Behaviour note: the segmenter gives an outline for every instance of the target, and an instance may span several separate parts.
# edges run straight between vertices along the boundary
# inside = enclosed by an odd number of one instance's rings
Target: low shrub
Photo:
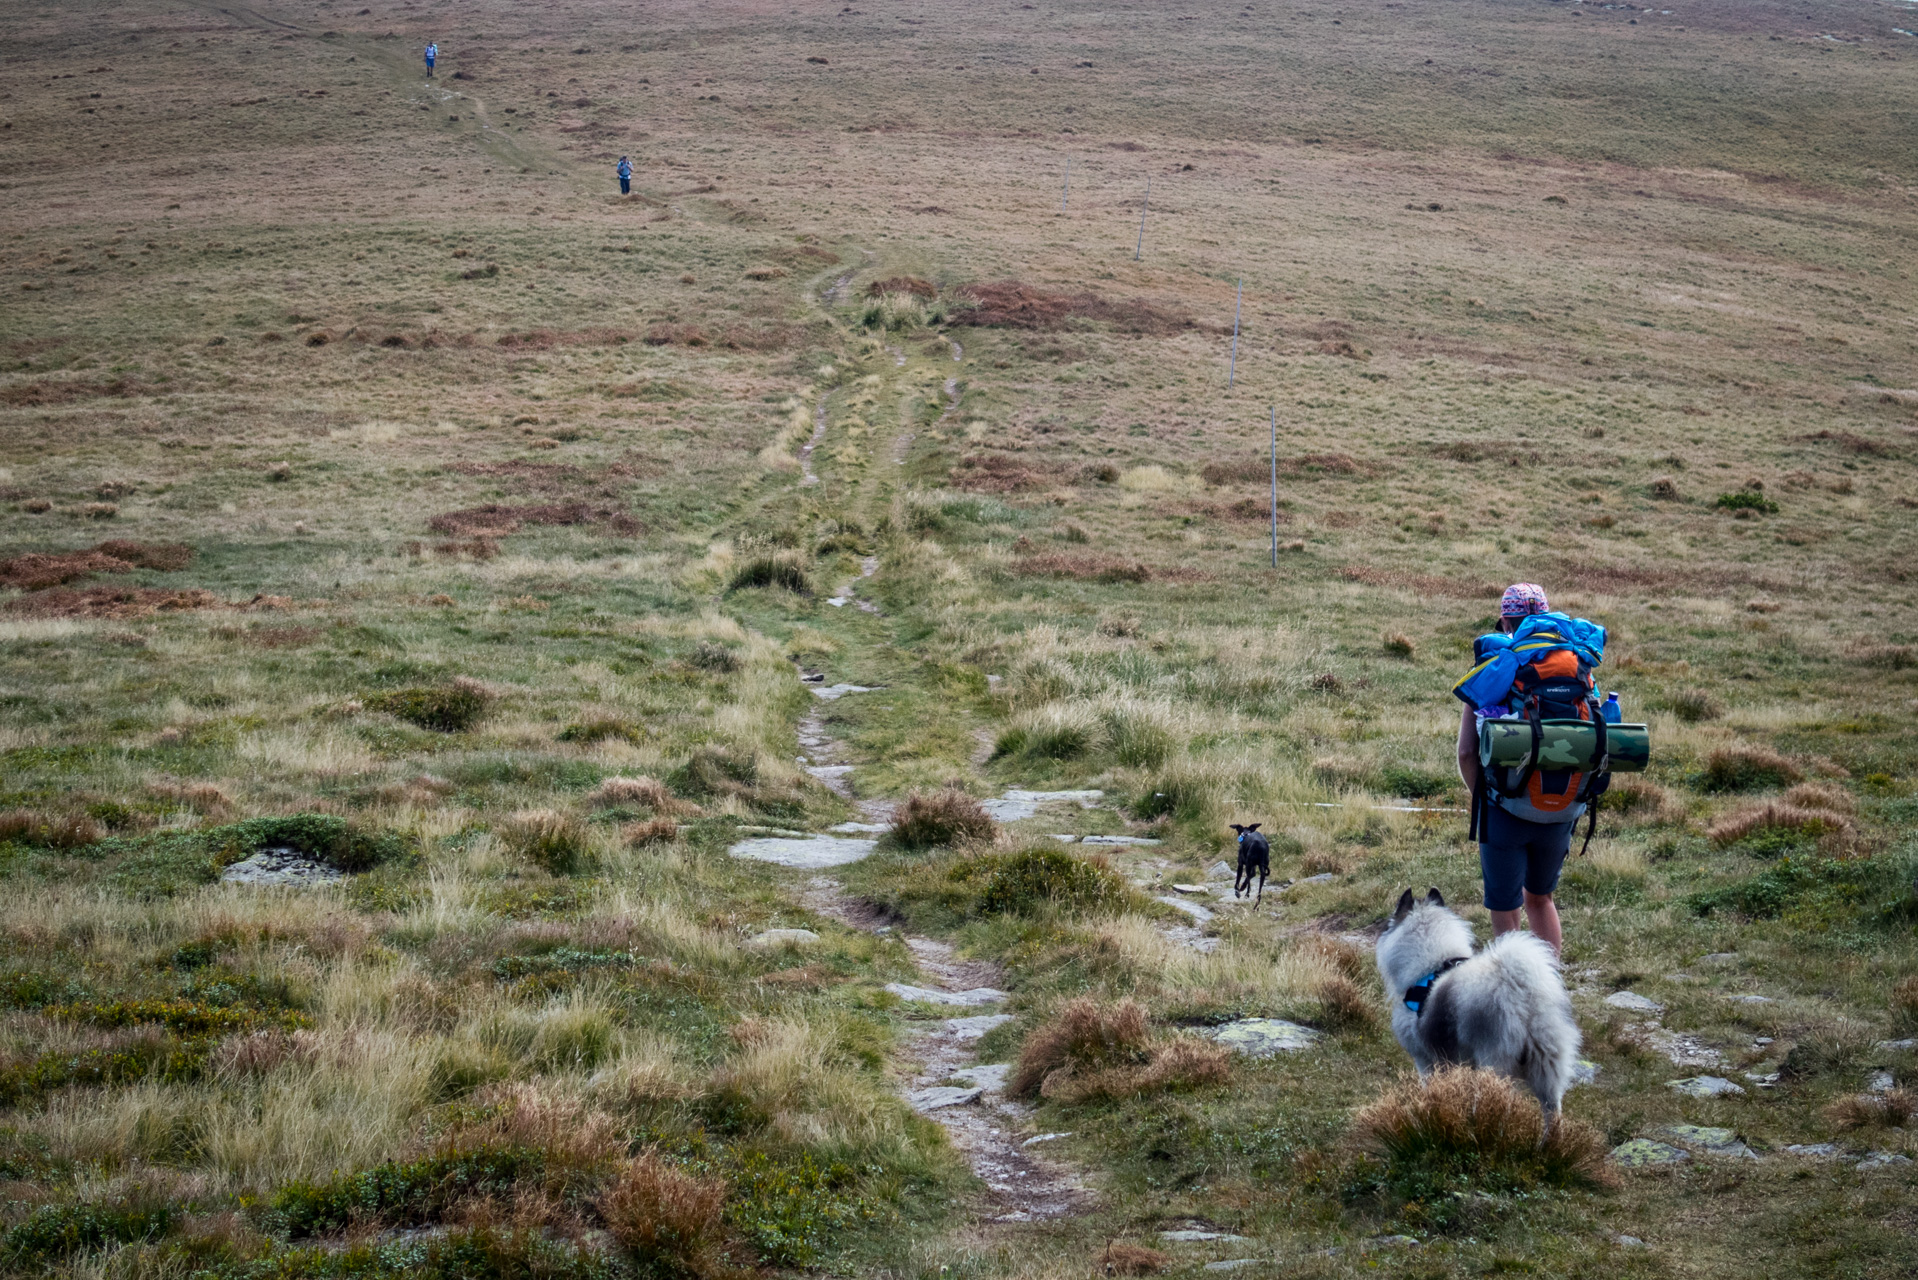
[[[1724,887],[1693,893],[1682,900],[1697,915],[1708,916],[1722,910],[1753,919],[1773,919],[1787,913],[1804,916],[1808,925],[1821,926],[1834,920],[1857,915],[1863,909],[1876,906],[1881,923],[1903,927],[1918,913],[1918,903],[1911,895],[1911,867],[1909,861],[1888,858],[1837,860],[1789,853],[1757,875]]]
[[[1813,809],[1782,802],[1768,802],[1729,814],[1708,829],[1708,838],[1716,845],[1722,847],[1740,843],[1748,843],[1769,846],[1781,853],[1786,848],[1833,832],[1850,830],[1852,822],[1844,816],[1826,809]]]
[[[1389,656],[1412,660],[1416,655],[1416,644],[1403,633],[1388,632],[1383,634],[1381,644],[1383,652]]]
[[[606,1228],[643,1274],[664,1277],[707,1277],[729,1273],[723,1254],[728,1234],[723,1217],[727,1187],[722,1179],[693,1174],[669,1162],[655,1151],[647,1150],[623,1167],[612,1185],[594,1203]]]
[[[1113,911],[1121,909],[1134,897],[1128,885],[1103,856],[1078,856],[1056,847],[1039,847],[972,861],[970,873],[986,872],[977,908],[984,914],[1031,915],[1043,909],[1071,911]]]
[[[588,834],[585,825],[572,815],[549,809],[523,811],[512,816],[504,825],[501,833],[504,843],[513,853],[553,875],[567,875],[576,872],[587,858],[589,851]]]
[[[1719,495],[1714,505],[1719,508],[1737,512],[1750,512],[1760,514],[1776,514],[1780,509],[1779,504],[1760,493],[1748,489]]]
[[[1700,779],[1703,789],[1712,792],[1740,792],[1788,786],[1802,780],[1802,772],[1791,760],[1767,748],[1740,745],[1713,749],[1706,757]]]
[[[1405,1078],[1359,1112],[1353,1123],[1353,1141],[1368,1159],[1361,1159],[1347,1195],[1386,1197],[1435,1228],[1446,1229],[1472,1192],[1502,1193],[1607,1187],[1615,1180],[1606,1167],[1603,1135],[1589,1125],[1561,1116],[1546,1134],[1537,1100],[1504,1077],[1488,1071],[1447,1066],[1424,1079]]]
[[[670,817],[660,817],[646,821],[633,823],[623,829],[622,835],[628,845],[636,848],[660,844],[669,844],[678,839],[679,829],[677,821]]]
[[[1422,768],[1401,762],[1393,762],[1380,767],[1377,775],[1380,788],[1388,795],[1405,799],[1425,799],[1444,795],[1458,785],[1456,775]]]
[[[491,700],[490,694],[478,682],[461,678],[444,687],[412,687],[368,696],[362,703],[369,710],[389,714],[422,728],[441,733],[465,732],[478,722],[485,712]]]
[[[407,858],[414,850],[414,839],[400,832],[369,828],[356,821],[329,814],[306,813],[250,819],[207,830],[202,836],[215,848],[230,853],[246,854],[260,849],[290,848],[348,873],[366,872],[375,866]]]
[[[405,1162],[389,1162],[324,1182],[293,1181],[278,1189],[269,1204],[291,1240],[340,1229],[368,1217],[394,1226],[412,1226],[437,1221],[458,1203],[488,1197],[507,1198],[521,1181],[541,1178],[545,1171],[544,1152],[528,1147],[483,1145],[471,1149],[444,1151]]]
[[[780,588],[808,598],[814,593],[805,558],[797,552],[783,550],[753,556],[742,562],[729,578],[728,590],[753,588]]]
[[[934,793],[912,792],[898,809],[889,830],[890,839],[902,848],[915,850],[954,844],[961,840],[992,840],[998,827],[977,800],[956,788],[950,787]]]
[[[1893,1012],[1906,1027],[1918,1023],[1918,977],[1907,977],[1895,984],[1891,991],[1890,1004]]]
[[[0,1263],[14,1275],[49,1265],[76,1253],[147,1241],[165,1235],[175,1223],[174,1211],[166,1204],[75,1204],[44,1204],[0,1236]]]
[[[709,640],[702,640],[695,647],[689,659],[692,665],[706,671],[723,674],[736,672],[742,668],[744,663],[740,653],[737,649]],[[792,587],[802,594],[807,594],[802,587]]]
[[[1155,1043],[1150,1036],[1143,1009],[1130,999],[1106,1006],[1089,997],[1079,997],[1063,1006],[1052,1020],[1029,1035],[1007,1088],[1017,1097],[1038,1096],[1068,1105],[1098,1099],[1111,1099],[1224,1083],[1230,1076],[1230,1049],[1184,1035]]]
[[[877,1219],[879,1211],[858,1194],[856,1170],[841,1162],[821,1163],[809,1154],[777,1156],[749,1149],[737,1157],[736,1167],[728,1171],[732,1188],[725,1221],[740,1232],[762,1265],[804,1269],[814,1266],[836,1236],[855,1223]]]

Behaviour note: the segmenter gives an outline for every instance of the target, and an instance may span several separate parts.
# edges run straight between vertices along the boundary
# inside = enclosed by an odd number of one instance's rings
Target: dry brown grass
[[[1857,801],[1851,793],[1838,785],[1827,782],[1805,782],[1792,787],[1782,797],[1784,804],[1812,810],[1821,810],[1840,815],[1851,815],[1857,812]]]
[[[1840,1097],[1826,1106],[1823,1112],[1825,1118],[1840,1129],[1849,1130],[1878,1127],[1903,1127],[1918,1113],[1918,1093],[1906,1088],[1894,1088],[1882,1093],[1863,1093]]]
[[[1684,821],[1686,811],[1683,804],[1670,790],[1639,775],[1616,775],[1601,800],[1602,812],[1629,818],[1633,823],[1647,825],[1671,824]]]
[[[1893,1011],[1908,1025],[1918,1021],[1918,977],[1903,978],[1893,986],[1890,997],[1890,1004]]]
[[[64,850],[81,848],[98,843],[104,837],[100,826],[90,818],[79,815],[48,814],[33,810],[19,809],[0,813],[0,843],[17,843]]]
[[[1100,1273],[1109,1276],[1139,1276],[1157,1274],[1168,1268],[1173,1261],[1170,1255],[1146,1246],[1116,1241],[1108,1244],[1095,1261]]]
[[[88,588],[56,588],[35,592],[9,601],[4,607],[7,613],[26,617],[129,619],[149,617],[159,613],[183,612],[221,607],[222,602],[212,592],[200,589],[171,590],[135,587],[92,587]]]
[[[650,808],[663,813],[679,812],[683,807],[665,784],[649,776],[614,776],[606,778],[587,796],[588,803],[595,808],[608,808],[629,806]]]
[[[1702,778],[1708,791],[1747,791],[1786,786],[1802,781],[1803,771],[1792,760],[1767,747],[1743,744],[1716,748],[1706,755]]]
[[[920,849],[953,844],[963,840],[992,840],[997,833],[998,827],[976,799],[955,787],[949,787],[937,792],[912,792],[898,808],[889,831],[891,838],[904,849]]]
[[[1476,1178],[1502,1174],[1519,1181],[1537,1181],[1560,1186],[1607,1186],[1614,1180],[1605,1163],[1607,1149],[1602,1134],[1590,1126],[1562,1116],[1547,1135],[1537,1101],[1507,1078],[1488,1071],[1448,1066],[1423,1079],[1407,1076],[1354,1116],[1352,1138],[1360,1148],[1401,1168],[1453,1168]]]
[[[1015,280],[962,286],[952,293],[964,305],[963,323],[977,326],[1041,330],[1059,329],[1075,318],[1106,322],[1123,333],[1166,336],[1199,326],[1192,317],[1143,298],[1115,302],[1090,293],[1053,294]]]
[[[1738,810],[1722,818],[1708,829],[1708,839],[1722,847],[1749,838],[1765,830],[1790,830],[1816,836],[1849,831],[1853,825],[1849,818],[1826,809],[1813,809],[1782,802],[1767,802]]]
[[[658,817],[649,820],[628,824],[621,832],[628,846],[641,847],[660,844],[670,844],[678,838],[679,828],[677,820],[671,817]]]
[[[727,1188],[721,1179],[697,1176],[680,1168],[650,1149],[624,1166],[613,1185],[596,1200],[596,1207],[609,1232],[635,1262],[652,1273],[670,1277],[717,1277],[733,1273],[723,1254],[728,1237],[722,1218]]]

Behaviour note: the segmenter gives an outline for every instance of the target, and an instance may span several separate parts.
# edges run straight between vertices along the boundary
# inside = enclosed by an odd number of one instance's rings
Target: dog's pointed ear
[[[1426,896],[1426,902],[1434,906],[1441,907],[1445,906],[1445,902],[1438,888],[1434,887],[1430,887]]]
[[[1228,824],[1231,829],[1241,834],[1242,835],[1248,829],[1234,822],[1233,824]]]
[[[1397,904],[1394,916],[1394,924],[1403,920],[1412,911],[1414,904],[1413,891],[1408,888],[1403,893]]]
[[[1253,823],[1246,826],[1245,830],[1248,832],[1257,832],[1262,824],[1260,823]]]

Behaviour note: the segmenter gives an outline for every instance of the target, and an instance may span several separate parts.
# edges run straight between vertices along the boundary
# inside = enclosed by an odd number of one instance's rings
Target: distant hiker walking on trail
[[[437,42],[427,45],[424,52],[424,58],[427,75],[431,79],[435,66],[438,53]]]
[[[622,155],[617,165],[616,170],[622,194],[630,194],[631,189],[630,185],[633,169],[630,161],[627,156]]]
[[[1475,666],[1453,689],[1464,705],[1457,741],[1458,772],[1472,794],[1471,834],[1478,840],[1486,906],[1491,914],[1495,934],[1505,934],[1528,922],[1532,933],[1558,950],[1562,928],[1553,898],[1577,819],[1596,804],[1610,777],[1603,759],[1580,768],[1553,768],[1538,748],[1541,721],[1615,719],[1615,712],[1599,703],[1591,670],[1602,660],[1606,630],[1595,624],[1550,611],[1545,591],[1535,584],[1519,582],[1502,593],[1499,630],[1474,642]],[[1481,727],[1487,720],[1503,722],[1530,744],[1529,756],[1520,766],[1481,765]],[[1603,725],[1597,728],[1598,743],[1604,744]]]

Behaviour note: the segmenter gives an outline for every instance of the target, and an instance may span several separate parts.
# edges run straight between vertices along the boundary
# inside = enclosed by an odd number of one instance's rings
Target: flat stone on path
[[[1281,1052],[1296,1052],[1314,1048],[1322,1038],[1321,1033],[1290,1021],[1270,1018],[1253,1018],[1236,1021],[1220,1027],[1212,1034],[1215,1041],[1256,1058],[1269,1057]]]
[[[1714,1076],[1696,1076],[1667,1082],[1667,1087],[1685,1096],[1705,1098],[1744,1094],[1746,1090],[1729,1080]]]
[[[1150,838],[1118,835],[1089,835],[1081,838],[1079,843],[1086,845],[1103,846],[1136,846],[1147,847],[1163,845],[1163,840]]]
[[[1665,1127],[1661,1132],[1675,1142],[1691,1150],[1714,1155],[1756,1158],[1756,1154],[1729,1128],[1679,1124]]]
[[[1234,1234],[1214,1231],[1194,1229],[1165,1230],[1159,1233],[1162,1239],[1178,1243],[1205,1242],[1244,1242],[1249,1238]]]
[[[1041,805],[1056,802],[1075,801],[1083,808],[1093,808],[1105,796],[1102,790],[1049,791],[1034,791],[1018,789],[1008,789],[1001,798],[983,800],[980,805],[996,822],[1012,822],[1034,817]]]
[[[946,1029],[957,1039],[962,1040],[978,1039],[994,1028],[1014,1020],[1011,1014],[992,1014],[948,1019],[945,1024]]]
[[[1613,1149],[1609,1155],[1611,1161],[1623,1168],[1649,1168],[1673,1165],[1690,1159],[1689,1153],[1672,1145],[1643,1138],[1629,1140]]]
[[[1874,1151],[1867,1154],[1855,1167],[1862,1171],[1878,1169],[1887,1167],[1913,1164],[1912,1158],[1889,1151]]]
[[[1008,998],[1007,993],[989,987],[975,988],[966,991],[950,992],[894,982],[886,984],[884,989],[902,999],[933,1004],[973,1007],[1001,1002]]]
[[[1073,1136],[1072,1131],[1042,1133],[1026,1139],[1021,1143],[1024,1148]]]
[[[814,869],[838,866],[860,861],[870,856],[876,847],[876,841],[868,839],[843,839],[826,836],[770,837],[750,839],[734,844],[729,851],[733,857],[765,862],[788,867]]]
[[[935,1086],[928,1088],[910,1091],[906,1096],[909,1103],[914,1109],[923,1113],[948,1107],[967,1105],[978,1102],[984,1090],[979,1087],[964,1088],[949,1086]]]
[[[829,830],[833,832],[846,833],[859,833],[878,834],[886,832],[890,828],[884,824],[849,821],[833,825]]]
[[[1169,896],[1155,897],[1155,901],[1166,904],[1190,916],[1195,920],[1202,923],[1212,920],[1215,913],[1196,903]]]
[[[956,1069],[950,1073],[951,1077],[965,1081],[969,1085],[993,1092],[1002,1091],[1012,1067],[1010,1063],[996,1063]]]
[[[1784,1152],[1795,1156],[1826,1159],[1839,1158],[1847,1154],[1838,1145],[1831,1143],[1818,1143],[1814,1144],[1792,1144],[1781,1148]]]
[[[812,687],[811,692],[822,700],[835,700],[848,694],[875,691],[876,687],[860,686],[848,683],[840,683],[827,687]]]
[[[747,945],[755,949],[769,949],[784,946],[795,946],[808,945],[819,941],[821,936],[810,930],[799,928],[778,928],[765,931],[749,940]]]
[[[1171,886],[1177,892],[1187,894],[1210,894],[1211,890],[1209,886],[1201,884],[1175,883]]]
[[[1606,997],[1604,1003],[1612,1007],[1643,1013],[1661,1013],[1664,1009],[1663,1005],[1635,992],[1629,991],[1617,991]]]
[[[222,882],[265,885],[304,885],[334,883],[346,878],[343,872],[289,848],[262,849],[246,859],[229,865],[221,871]]]

